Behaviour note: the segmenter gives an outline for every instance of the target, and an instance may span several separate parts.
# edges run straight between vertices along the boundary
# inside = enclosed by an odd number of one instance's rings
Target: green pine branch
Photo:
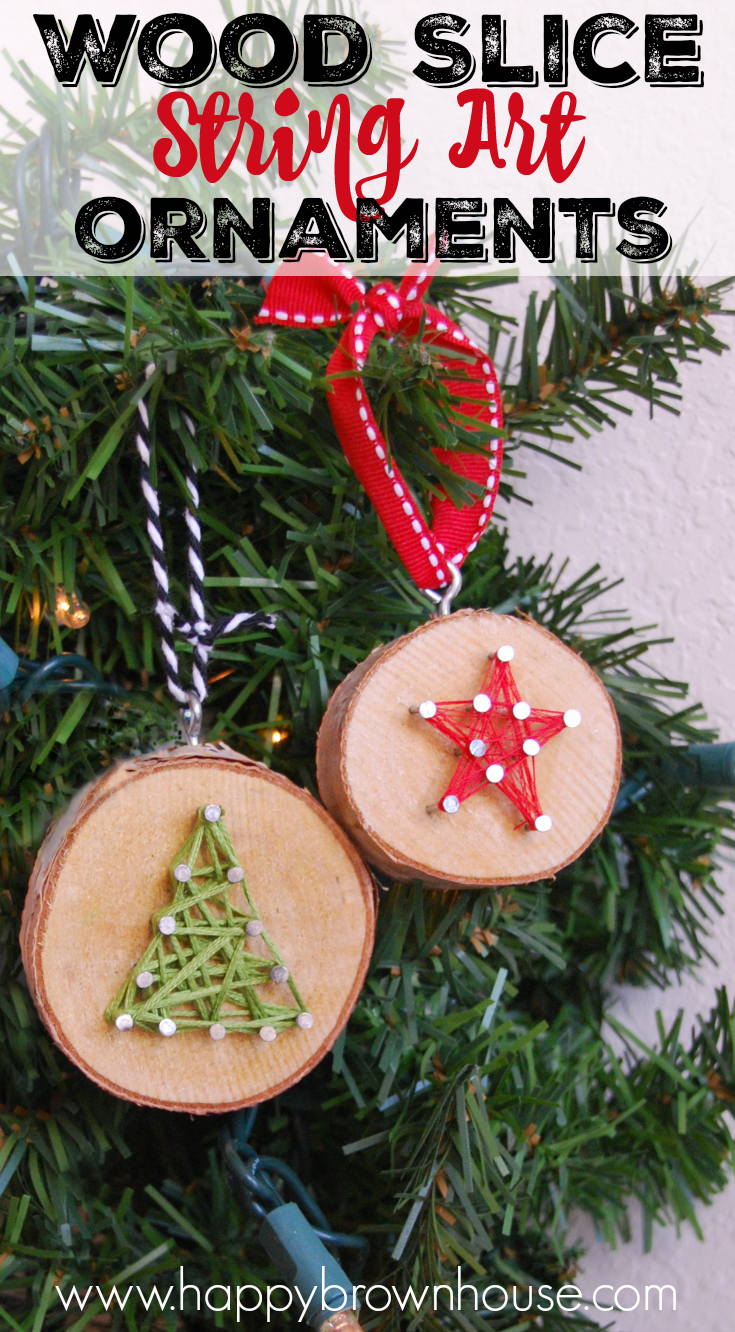
[[[28,874],[45,826],[78,787],[118,757],[164,744],[176,729],[176,712],[167,698],[152,609],[154,596],[132,433],[144,366],[158,366],[149,394],[153,455],[177,605],[187,604],[182,459],[192,450],[200,471],[209,606],[214,615],[257,606],[279,613],[275,631],[242,632],[216,647],[205,721],[208,731],[314,789],[314,738],[331,690],[373,647],[417,626],[430,609],[401,569],[334,436],[324,392],[334,335],[254,328],[261,293],[255,282],[176,283],[91,279],[45,288],[0,282],[0,579],[2,635],[28,661],[73,648],[127,693],[120,698],[46,693],[8,699],[0,737],[3,794],[0,806],[0,946],[7,962],[0,983],[0,1127],[0,1214],[7,1256],[0,1265],[0,1310],[29,1332],[53,1273],[64,1272],[64,1289],[104,1283],[139,1262],[140,1282],[163,1287],[180,1263],[200,1286],[275,1279],[224,1174],[216,1123],[196,1124],[114,1102],[70,1068],[41,1027],[22,980],[16,935]],[[336,1228],[370,1236],[372,1279],[405,1284],[464,1268],[484,1284],[558,1284],[574,1270],[564,1231],[572,1208],[587,1210],[605,1236],[626,1235],[631,1198],[655,1224],[696,1220],[694,1205],[722,1188],[732,1145],[723,1112],[734,1094],[731,1008],[724,994],[687,1045],[676,1028],[647,1052],[622,1032],[614,1055],[602,1036],[609,982],[665,983],[704,957],[718,912],[717,865],[732,836],[732,811],[715,793],[676,785],[667,761],[677,746],[713,736],[683,683],[665,679],[645,665],[652,632],[634,631],[624,613],[598,609],[611,586],[597,568],[572,581],[553,559],[511,561],[498,530],[486,536],[468,564],[460,603],[531,615],[580,652],[605,681],[617,706],[625,747],[624,778],[639,780],[638,795],[579,860],[551,882],[494,893],[433,893],[405,886],[381,893],[380,934],[372,971],[345,1039],[305,1083],[260,1112],[255,1146],[292,1163]],[[430,446],[466,447],[455,408],[417,344],[374,343],[368,386],[409,484],[426,500],[443,480]],[[602,353],[571,396],[528,397],[510,362],[504,391],[513,401],[551,403],[573,436],[580,403],[617,392],[607,374],[639,375],[649,397],[670,388],[663,361],[640,350],[642,306],[626,306],[631,321],[604,367]],[[649,292],[661,343],[676,369],[678,338],[700,337],[717,294],[697,294],[702,319],[667,323],[668,299]],[[486,309],[479,285],[449,286],[441,279],[434,296],[452,311]],[[91,619],[82,630],[66,629],[55,617],[57,587],[88,604]],[[573,289],[586,315],[574,326],[594,339],[602,317],[590,286]],[[413,1202],[429,1186],[400,1260],[390,1259]],[[48,1327],[67,1322],[59,1298],[48,1294]],[[503,321],[488,314],[491,341],[500,360]],[[371,1144],[344,1157],[334,1149],[366,1140]],[[505,1315],[482,1322],[500,1330],[514,1325]],[[198,425],[194,442],[182,422],[186,410]]]

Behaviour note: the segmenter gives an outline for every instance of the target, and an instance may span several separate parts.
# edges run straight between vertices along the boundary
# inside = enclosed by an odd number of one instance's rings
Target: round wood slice
[[[333,1045],[355,1005],[371,955],[375,917],[374,884],[359,855],[322,807],[304,790],[222,745],[172,748],[124,762],[82,792],[49,831],[37,859],[23,913],[21,947],[28,983],[42,1018],[57,1044],[93,1081],[115,1095],[142,1104],[195,1113],[221,1112],[260,1102],[285,1090],[312,1069]],[[230,1032],[225,1040],[213,1041],[207,1031],[185,1031],[168,1038],[138,1028],[122,1033],[105,1021],[104,1012],[151,940],[151,915],[172,899],[167,869],[193,829],[199,806],[218,803],[265,928],[275,940],[315,1022],[311,1029],[288,1028],[270,1045],[254,1035]],[[264,1000],[278,1003],[285,988],[270,983],[262,988]]]
[[[321,799],[371,864],[400,881],[419,879],[431,887],[505,885],[549,877],[580,854],[608,820],[620,781],[621,749],[619,729],[611,698],[587,664],[554,636],[531,621],[480,610],[466,610],[428,621],[413,633],[376,650],[334,691],[318,739],[317,770]],[[579,710],[583,723],[551,738],[534,762],[541,809],[553,817],[552,830],[542,833],[519,827],[522,816],[502,792],[489,786],[462,803],[456,815],[428,811],[442,796],[458,763],[452,743],[408,709],[427,699],[446,701],[472,699],[478,691],[492,653],[505,643],[514,647],[513,674],[523,698],[535,709]]]

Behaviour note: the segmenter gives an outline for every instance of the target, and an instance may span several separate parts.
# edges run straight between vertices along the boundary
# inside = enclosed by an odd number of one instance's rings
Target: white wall
[[[580,474],[526,450],[527,480],[522,487],[535,506],[507,505],[512,553],[570,558],[570,577],[598,561],[607,577],[624,577],[626,583],[611,596],[612,605],[630,607],[635,624],[655,623],[676,642],[657,650],[657,661],[669,676],[690,682],[692,699],[701,700],[725,739],[735,739],[735,391],[735,353],[704,355],[702,364],[682,366],[683,399],[679,418],[658,411],[651,421],[644,405],[618,425],[574,450],[584,469]],[[732,1184],[712,1207],[699,1210],[705,1244],[687,1227],[678,1240],[674,1228],[657,1231],[652,1255],[643,1255],[640,1237],[614,1252],[596,1241],[588,1223],[578,1227],[590,1246],[580,1279],[587,1295],[601,1282],[638,1286],[669,1282],[678,1289],[678,1314],[645,1312],[618,1314],[615,1332],[650,1332],[675,1326],[683,1332],[723,1332],[732,1326],[732,1273],[735,1266],[734,1189]],[[720,966],[704,966],[698,977],[664,991],[621,991],[616,1015],[645,1039],[654,1039],[656,1008],[670,1021],[683,1006],[688,1019],[709,1009],[715,986],[726,983],[735,994],[735,871],[722,873],[725,913],[711,944]],[[526,282],[514,293],[500,293],[496,305],[519,313],[533,284]],[[734,321],[724,317],[717,322],[721,338],[735,343]],[[629,1292],[620,1299],[634,1302]]]

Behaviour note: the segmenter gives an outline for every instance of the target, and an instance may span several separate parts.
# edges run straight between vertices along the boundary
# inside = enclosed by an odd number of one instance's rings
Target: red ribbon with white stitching
[[[433,274],[427,271],[405,277],[398,290],[384,279],[367,291],[346,270],[334,270],[321,277],[274,276],[256,322],[298,328],[319,328],[346,322],[347,327],[329,363],[328,374],[333,378],[328,398],[331,415],[345,455],[371,500],[399,556],[419,588],[437,590],[450,582],[449,562],[459,568],[476,545],[488,523],[497,494],[502,460],[502,440],[494,439],[479,453],[466,453],[434,447],[434,455],[452,471],[483,486],[484,496],[459,510],[447,496],[432,500],[432,522],[430,528],[389,452],[376,422],[361,375],[372,339],[377,334],[416,337],[424,320],[423,342],[440,352],[449,349],[456,355],[443,360],[443,381],[451,394],[462,399],[461,415],[472,430],[472,421],[502,428],[501,394],[492,362],[484,351],[442,312],[422,300]]]

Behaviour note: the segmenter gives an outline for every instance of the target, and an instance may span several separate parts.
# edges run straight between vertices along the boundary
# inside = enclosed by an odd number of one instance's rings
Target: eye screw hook
[[[202,723],[202,706],[198,697],[194,693],[189,693],[189,704],[181,709],[181,723],[186,743],[192,746],[198,746]]]
[[[437,604],[440,617],[450,614],[452,602],[462,588],[462,574],[458,567],[450,561],[446,561],[451,577],[450,585],[443,593],[432,589],[424,589],[424,594]]]

